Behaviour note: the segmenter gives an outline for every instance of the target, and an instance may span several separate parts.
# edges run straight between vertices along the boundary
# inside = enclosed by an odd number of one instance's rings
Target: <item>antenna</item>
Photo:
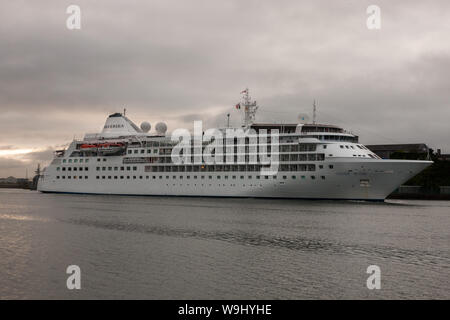
[[[126,114],[126,108],[124,108],[123,111],[123,116],[127,115]]]
[[[314,100],[313,103],[313,124],[316,124],[316,100]]]
[[[251,98],[249,94],[249,90],[247,87],[245,90],[240,93],[243,94],[244,108],[244,122],[243,126],[246,127],[250,126],[255,120],[256,111],[258,108],[256,101],[251,102]]]
[[[228,113],[227,116],[227,128],[231,127],[230,126],[230,113]]]

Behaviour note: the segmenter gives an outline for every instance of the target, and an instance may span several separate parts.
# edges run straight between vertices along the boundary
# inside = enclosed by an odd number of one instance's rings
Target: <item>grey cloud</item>
[[[1,130],[0,144],[42,148],[49,145],[64,144],[86,132],[99,131],[107,114],[127,108],[130,118],[138,123],[143,120],[168,122],[170,130],[177,126],[192,127],[192,120],[203,120],[205,125],[222,126],[226,123],[226,114],[231,113],[231,124],[239,124],[239,114],[233,108],[243,87],[249,86],[260,107],[257,117],[260,121],[292,121],[298,113],[310,112],[312,101],[317,98],[319,121],[341,125],[358,133],[363,143],[410,142],[424,142],[450,153],[448,122],[450,117],[449,98],[450,45],[444,24],[450,20],[450,3],[444,0],[427,3],[423,1],[398,2],[385,0],[376,1],[382,11],[382,29],[370,32],[366,27],[366,8],[373,2],[356,0],[346,1],[240,1],[172,0],[156,1],[78,0],[82,13],[82,30],[70,31],[65,28],[66,8],[72,1],[44,1],[34,2],[18,0],[0,3],[0,126]]]

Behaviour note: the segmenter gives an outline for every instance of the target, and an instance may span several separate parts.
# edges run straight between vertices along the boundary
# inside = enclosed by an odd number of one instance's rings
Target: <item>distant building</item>
[[[398,188],[398,193],[405,194],[418,194],[421,192],[422,186],[411,186],[403,185]]]
[[[440,186],[440,193],[443,194],[450,194],[450,186]]]
[[[0,178],[0,183],[8,183],[13,184],[17,183],[17,179],[15,177],[11,176],[10,177],[4,178]]]
[[[365,146],[380,157],[386,159],[390,159],[393,153],[402,153],[423,154],[427,154],[429,149],[426,144],[420,143],[422,144],[396,144],[374,145],[367,145]]]
[[[437,151],[436,155],[438,160],[445,161],[450,161],[450,154],[441,154],[441,149],[437,149]]]

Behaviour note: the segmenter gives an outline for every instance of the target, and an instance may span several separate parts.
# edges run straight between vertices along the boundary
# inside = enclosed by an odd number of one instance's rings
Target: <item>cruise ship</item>
[[[215,131],[223,134],[222,149],[216,148],[207,162],[204,153],[211,145],[211,139],[204,139],[207,131],[200,131],[200,144],[195,144],[199,134],[184,144],[178,157],[174,157],[175,148],[180,149],[180,138],[168,133],[166,123],[157,123],[153,133],[149,122],[143,122],[139,127],[122,112],[109,115],[100,133],[86,134],[82,140],[74,139],[66,149],[55,151],[54,159],[43,171],[38,180],[38,190],[42,192],[125,195],[281,198],[367,200],[382,201],[399,186],[430,165],[433,161],[422,161],[382,159],[359,142],[358,136],[338,126],[316,123],[315,116],[311,122],[299,119],[290,123],[259,123],[254,120],[258,108],[256,101],[252,101],[247,88],[242,92],[243,96],[236,108],[243,113],[242,127],[232,128],[228,125]],[[227,135],[231,132],[251,133],[242,139]],[[266,153],[265,162],[261,160],[262,151]]]

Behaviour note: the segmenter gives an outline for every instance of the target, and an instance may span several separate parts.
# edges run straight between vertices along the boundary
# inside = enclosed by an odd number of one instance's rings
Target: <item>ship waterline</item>
[[[101,133],[86,135],[83,140],[74,140],[67,149],[57,151],[51,164],[45,169],[38,182],[38,190],[44,192],[132,195],[235,197],[332,199],[383,200],[400,185],[430,165],[432,161],[392,160],[381,159],[358,141],[358,137],[337,126],[299,123],[289,124],[255,123],[256,102],[251,102],[247,89],[243,98],[244,122],[242,127],[234,130],[250,130],[256,134],[269,131],[277,131],[276,153],[270,141],[263,147],[276,156],[277,171],[269,174],[263,174],[268,165],[252,161],[252,150],[260,151],[261,144],[254,146],[248,137],[241,140],[223,138],[223,151],[214,155],[214,161],[199,162],[197,150],[192,148],[192,161],[174,164],[172,155],[176,144],[166,132],[167,128],[163,123],[156,124],[156,133],[149,134],[150,125],[146,123],[139,128],[123,114],[116,113],[109,116]],[[240,162],[228,163],[231,151],[231,159],[240,158]],[[200,154],[206,149],[207,143],[200,146]],[[230,128],[217,129],[229,132]]]

